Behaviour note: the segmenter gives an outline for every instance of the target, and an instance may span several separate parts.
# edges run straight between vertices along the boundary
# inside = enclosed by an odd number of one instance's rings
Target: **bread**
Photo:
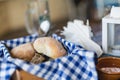
[[[42,53],[47,56],[54,59],[62,56],[66,55],[66,51],[63,47],[61,43],[60,43],[56,40],[54,38],[48,37],[41,37],[43,38],[38,38],[34,41],[33,46],[35,50],[39,53]]]
[[[35,54],[35,51],[32,45],[32,43],[26,43],[21,45],[20,45],[12,49],[11,52],[10,52],[12,57],[22,59],[26,61],[30,61]]]
[[[36,64],[38,64],[45,61],[45,57],[37,53],[35,53],[35,55],[30,62]]]

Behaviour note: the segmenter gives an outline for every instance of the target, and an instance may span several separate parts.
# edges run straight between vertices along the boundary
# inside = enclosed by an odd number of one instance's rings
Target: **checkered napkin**
[[[90,51],[88,51],[84,49],[80,46],[73,43],[68,42],[55,34],[54,33],[53,38],[54,38],[60,42],[61,42],[63,46],[64,46],[67,51],[67,55],[63,57],[58,58],[53,60],[42,63],[36,65],[28,62],[23,61],[23,60],[11,58],[8,51],[4,45],[3,44],[3,43],[8,45],[7,46],[12,48],[16,46],[17,43],[24,43],[24,39],[28,38],[30,37],[24,37],[22,41],[18,39],[15,40],[15,44],[13,39],[12,43],[11,45],[11,41],[2,41],[0,45],[0,65],[3,65],[1,66],[0,67],[0,80],[9,80],[10,78],[10,77],[15,70],[15,69],[19,68],[32,74],[45,79],[48,80],[98,80],[97,74],[95,66],[95,53]],[[35,37],[34,35],[34,39],[38,37],[37,36]]]

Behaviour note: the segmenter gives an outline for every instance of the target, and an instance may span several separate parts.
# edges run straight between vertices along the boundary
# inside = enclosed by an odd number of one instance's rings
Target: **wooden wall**
[[[4,34],[4,33],[8,28],[8,21],[7,16],[8,18],[7,13],[6,8],[7,10],[6,5],[4,2],[1,2],[0,5],[0,35]]]
[[[27,9],[27,1],[29,0],[2,0],[4,1],[0,1],[0,35],[1,35],[6,32],[8,31],[17,29],[25,27],[25,13]],[[55,23],[56,22],[63,21],[68,18],[68,14],[66,2],[65,0],[47,0],[49,1],[50,13],[51,21]]]

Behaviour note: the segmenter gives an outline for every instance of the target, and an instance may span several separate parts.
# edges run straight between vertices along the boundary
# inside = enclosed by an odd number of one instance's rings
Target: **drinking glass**
[[[26,19],[26,28],[28,33],[31,34],[38,32],[40,35],[47,34],[48,30],[49,32],[50,26],[50,19],[49,14],[48,1],[46,0],[29,0],[28,4],[27,4]]]

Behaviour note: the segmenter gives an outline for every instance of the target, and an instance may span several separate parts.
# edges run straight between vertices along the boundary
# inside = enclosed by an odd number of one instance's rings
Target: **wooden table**
[[[1,35],[0,40],[6,40],[10,39],[17,38],[28,35],[30,35],[26,32],[28,31],[24,28],[16,30],[15,30],[5,33],[2,37]],[[62,30],[63,26],[66,26],[67,25],[67,21],[63,21],[65,22],[52,23],[50,32],[53,33],[53,32],[57,33],[57,30]]]

